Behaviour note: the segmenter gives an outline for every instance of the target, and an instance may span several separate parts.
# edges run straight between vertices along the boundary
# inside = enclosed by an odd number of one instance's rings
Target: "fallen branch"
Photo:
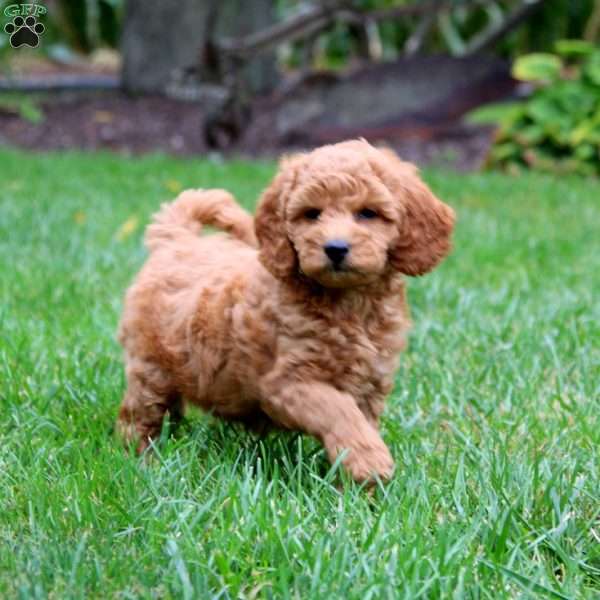
[[[270,27],[238,39],[207,39],[203,48],[200,68],[204,70],[204,79],[219,83],[225,91],[227,99],[225,103],[226,108],[216,115],[207,128],[209,144],[222,145],[221,137],[228,143],[236,138],[245,125],[250,104],[243,78],[243,68],[257,55],[281,43],[308,40],[304,67],[310,63],[311,48],[320,32],[339,22],[356,29],[367,38],[368,54],[372,59],[381,55],[381,45],[378,36],[368,34],[377,27],[378,22],[411,17],[420,17],[419,24],[405,45],[405,52],[410,55],[421,48],[430,29],[439,15],[446,16],[449,26],[453,26],[450,18],[452,9],[476,6],[480,7],[494,5],[495,0],[424,0],[410,4],[375,10],[363,10],[355,7],[352,0],[320,0],[319,4],[309,4],[306,10]],[[454,52],[463,56],[471,56],[492,45],[527,19],[546,0],[524,0],[499,22],[494,22],[478,36],[465,46],[460,38],[460,46]],[[211,0],[216,7],[218,0]]]

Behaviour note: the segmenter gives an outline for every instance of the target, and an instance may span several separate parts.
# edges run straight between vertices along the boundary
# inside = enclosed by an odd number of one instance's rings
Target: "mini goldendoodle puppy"
[[[398,159],[392,151],[377,149],[361,139],[328,146],[283,159],[278,173],[263,195],[254,218],[237,205],[231,195],[221,190],[185,190],[174,203],[163,205],[145,234],[150,256],[127,293],[119,338],[125,350],[127,387],[118,418],[118,430],[142,451],[159,432],[165,413],[177,414],[182,398],[218,416],[254,425],[265,422],[311,434],[322,442],[332,462],[344,450],[343,464],[356,481],[390,478],[395,464],[379,433],[379,420],[410,325],[403,275],[422,275],[436,266],[449,251],[454,211],[437,199],[419,177],[415,167]],[[227,233],[198,237],[202,223],[223,229]]]

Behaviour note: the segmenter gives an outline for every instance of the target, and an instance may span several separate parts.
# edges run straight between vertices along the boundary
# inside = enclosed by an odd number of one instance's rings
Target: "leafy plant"
[[[515,170],[521,166],[558,173],[575,173],[583,175],[600,175],[600,48],[581,40],[561,40],[555,44],[556,54],[540,53],[526,55],[516,60],[513,67],[513,76],[534,86],[534,91],[527,100],[503,106],[487,107],[471,115],[471,121],[498,123],[499,127],[494,145],[489,156],[489,164]]]
[[[26,95],[18,93],[0,93],[0,113],[17,114],[20,118],[33,124],[37,124],[43,122],[45,116],[42,109],[39,104],[39,99],[30,97]]]

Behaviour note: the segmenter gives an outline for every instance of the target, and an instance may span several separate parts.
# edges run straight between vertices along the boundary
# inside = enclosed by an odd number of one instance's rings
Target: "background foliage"
[[[534,18],[501,41],[496,48],[497,53],[507,58],[513,58],[523,53],[551,50],[555,40],[563,38],[580,38],[586,36],[586,28],[594,11],[600,12],[600,4],[594,0],[547,0],[537,11]],[[422,47],[422,52],[448,52],[459,55],[464,51],[467,41],[472,39],[488,25],[497,21],[501,15],[518,3],[513,0],[502,0],[466,4],[464,0],[455,0],[456,8],[441,13],[430,26]],[[378,32],[385,58],[395,58],[403,52],[408,41],[426,17],[417,16],[379,23]],[[359,41],[354,29],[340,26],[320,37],[319,44],[321,62],[332,61],[336,64],[343,63],[358,52]],[[358,0],[354,3],[359,9],[370,10],[402,5],[415,4],[414,0]],[[285,15],[300,8],[305,2],[292,0],[280,0],[280,12]]]
[[[562,40],[555,44],[556,54],[538,53],[521,56],[514,64],[513,75],[522,81],[529,82],[535,86],[533,93],[522,102],[481,109],[478,120],[496,122],[500,125],[495,144],[489,158],[490,165],[514,169],[524,166],[540,170],[561,173],[574,173],[582,175],[600,175],[600,48],[580,40]]]
[[[546,0],[529,20],[501,40],[493,49],[496,54],[515,62],[515,75],[524,81],[536,84],[528,101],[476,116],[483,120],[500,123],[500,133],[490,158],[490,165],[507,167],[526,166],[551,171],[596,174],[600,171],[599,109],[600,97],[599,68],[600,52],[593,47],[600,39],[600,0]],[[340,23],[310,39],[288,44],[279,49],[280,65],[285,68],[308,67],[341,67],[367,55],[387,61],[417,49],[423,53],[444,52],[460,56],[469,50],[469,44],[519,4],[521,0],[455,0],[453,7],[438,13],[392,19],[363,27],[354,24]],[[53,58],[67,61],[105,47],[118,48],[126,0],[45,0],[48,12],[42,19],[47,28],[40,51]],[[417,0],[354,0],[354,7],[365,11],[414,4]],[[279,18],[283,19],[306,9],[310,3],[305,0],[276,0]],[[543,68],[554,65],[552,77],[542,80],[533,72],[519,72],[522,66]],[[9,56],[8,37],[0,27],[0,55]],[[26,106],[25,116],[29,121],[39,117]],[[0,0],[2,10],[14,0]],[[583,41],[579,49],[573,40]],[[570,46],[559,41],[569,39]],[[9,20],[3,15],[3,24]]]
[[[79,52],[87,53],[99,47],[117,47],[123,21],[125,0],[47,0],[43,3],[49,11],[42,19],[47,28],[45,36],[49,43],[45,45],[46,50],[57,44]],[[535,17],[499,44],[498,51],[502,56],[513,57],[528,52],[550,50],[557,39],[584,37],[594,11],[600,13],[600,4],[594,0],[547,0],[538,11]],[[476,34],[484,27],[516,4],[515,0],[500,0],[465,4],[465,0],[455,0],[456,7],[443,13],[431,27],[423,45],[423,52],[449,51],[460,54],[464,42]],[[319,36],[317,58],[323,63],[335,65],[343,64],[359,51],[361,37],[353,27],[341,25]],[[408,40],[420,23],[422,17],[411,17],[380,23],[376,28],[385,58],[392,58],[401,53]],[[358,9],[371,10],[416,3],[415,0],[355,0],[354,4]],[[304,0],[277,0],[278,12],[281,18],[305,9],[308,3]],[[2,31],[0,39],[0,48],[8,47],[7,37]],[[13,4],[16,0],[1,0],[0,8]]]

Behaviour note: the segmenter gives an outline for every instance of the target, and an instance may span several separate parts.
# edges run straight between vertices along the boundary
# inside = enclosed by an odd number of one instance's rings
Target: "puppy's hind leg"
[[[117,431],[127,444],[136,444],[137,453],[143,452],[149,445],[152,439],[156,439],[160,434],[165,414],[169,412],[172,420],[177,420],[181,415],[181,397],[174,389],[169,378],[160,367],[149,363],[140,361],[133,365],[128,365],[127,374],[127,388],[120,408],[116,426]]]

